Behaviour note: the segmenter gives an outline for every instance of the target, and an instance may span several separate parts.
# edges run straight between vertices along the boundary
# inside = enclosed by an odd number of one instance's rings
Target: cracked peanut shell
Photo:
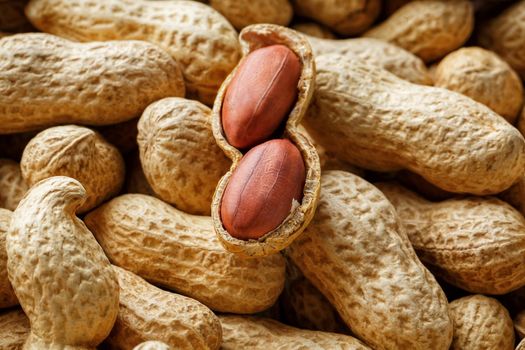
[[[299,130],[299,124],[306,111],[313,92],[313,85],[315,78],[315,65],[309,44],[304,36],[290,29],[270,24],[261,24],[247,27],[240,33],[240,39],[243,49],[244,57],[224,82],[220,89],[213,107],[212,118],[212,129],[216,142],[233,163],[229,170],[221,179],[216,188],[212,203],[211,211],[217,237],[227,250],[245,256],[263,256],[273,254],[283,249],[299,236],[310,221],[314,214],[320,186],[320,166],[319,157],[310,139]],[[296,146],[302,155],[306,171],[306,179],[301,203],[293,208],[289,215],[278,227],[256,240],[243,240],[232,237],[223,226],[221,219],[220,210],[222,198],[229,181],[243,156],[240,150],[233,147],[227,141],[222,127],[221,112],[226,91],[238,68],[252,51],[264,47],[277,44],[286,46],[296,54],[302,65],[301,75],[298,84],[298,97],[292,109],[288,114],[282,135]]]

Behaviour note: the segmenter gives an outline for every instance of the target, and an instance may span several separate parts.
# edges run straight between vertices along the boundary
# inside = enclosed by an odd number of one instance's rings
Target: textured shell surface
[[[113,349],[130,350],[134,349],[151,350],[163,350],[176,349],[180,350],[207,349],[213,350],[219,349],[222,337],[222,331],[220,322],[210,309],[193,299],[157,288],[131,272],[115,266],[113,267],[118,278],[120,290],[119,313],[111,334],[105,341]],[[138,345],[148,340],[150,344]]]
[[[20,308],[10,310],[0,313],[0,348],[3,350],[21,350],[30,332],[30,326],[28,318]]]
[[[138,117],[145,107],[152,102],[164,97],[173,96],[184,96],[185,90],[184,83],[179,65],[165,52],[154,45],[140,41],[117,41],[109,42],[77,43],[51,35],[42,33],[29,33],[10,36],[0,39],[0,134],[34,130],[55,125],[71,123],[94,125],[112,124]],[[62,1],[59,9],[71,3]]]
[[[213,137],[211,127],[211,110],[206,106],[198,102],[181,98],[166,98],[152,104],[145,110],[139,122],[139,130],[138,139],[142,168],[149,183],[159,198],[190,214],[209,215],[213,194],[216,186],[220,179],[229,169],[231,162],[217,145]]]
[[[119,288],[117,278],[105,254],[83,222],[75,216],[75,211],[86,197],[86,192],[79,182],[71,178],[58,176],[46,179],[33,186],[23,199],[13,214],[10,227],[7,235],[8,275],[20,303],[31,322],[31,334],[29,343],[33,342],[51,347],[64,345],[94,347],[100,343],[110,332],[118,313]],[[30,349],[32,344],[26,344]]]
[[[381,192],[371,184],[355,175],[341,171],[327,171],[322,175],[321,192],[318,209],[312,221],[303,234],[286,250],[292,260],[303,273],[326,297],[336,309],[354,334],[375,349],[448,349],[452,338],[452,325],[448,312],[448,303],[445,295],[432,275],[419,261],[392,206]]]
[[[35,27],[43,31],[70,39],[81,41],[132,40],[142,40],[154,43],[168,52],[180,64],[189,94],[207,104],[211,104],[220,85],[229,72],[234,68],[240,57],[240,49],[236,31],[224,17],[209,6],[193,1],[181,1],[109,0],[105,1],[89,0],[31,0],[26,8],[26,14]]]
[[[12,212],[9,210],[0,208],[0,308],[5,308],[13,306],[18,304],[18,300],[14,292],[10,282],[8,278],[7,265],[6,237],[10,224],[12,216]]]
[[[430,62],[440,58],[464,44],[471,34],[474,24],[474,12],[472,3],[468,1],[418,1],[410,2],[395,12],[382,23],[366,32],[363,36],[375,38],[390,42],[415,54],[426,62]]]
[[[22,174],[27,183],[32,186],[41,180],[54,176],[67,176],[78,180],[86,190],[87,197],[83,204],[78,208],[78,213],[83,213],[95,207],[118,193],[123,185],[125,175],[124,162],[118,150],[102,138],[100,134],[88,128],[74,125],[67,125],[49,128],[39,133],[29,142],[24,151],[20,165],[22,170]]]
[[[304,349],[329,350],[371,350],[370,348],[357,339],[350,336],[334,333],[305,330],[288,326],[271,319],[230,315],[232,316],[219,316],[223,330],[223,342],[221,349],[225,350],[250,349],[272,349],[281,350]]]
[[[22,175],[19,163],[9,159],[0,159],[0,208],[3,208],[11,210],[15,210],[18,204],[28,189],[28,186]]]
[[[292,24],[291,28],[295,30],[313,37],[324,39],[335,39],[336,37],[328,28],[321,25],[315,22],[305,22],[301,23]]]
[[[523,102],[523,87],[519,75],[503,60],[496,53],[477,47],[464,47],[449,54],[440,62],[435,73],[435,86],[442,87],[461,93],[487,106],[513,124],[521,109]]]
[[[363,168],[382,172],[399,170],[404,168],[417,173],[436,186],[451,192],[482,195],[498,193],[508,188],[525,173],[525,140],[517,130],[489,108],[463,95],[445,89],[412,84],[399,78],[388,72],[354,58],[350,58],[339,54],[320,55],[316,60],[317,74],[315,93],[303,123],[315,141],[341,159]]]
[[[288,25],[293,15],[292,6],[288,0],[210,0],[210,5],[215,9],[225,16],[228,20],[236,29],[240,30],[249,25],[259,23],[271,23],[284,26]]]
[[[376,65],[392,73],[400,78],[416,84],[429,85],[433,84],[432,79],[424,63],[421,59],[410,52],[393,44],[378,39],[368,38],[338,39],[339,40],[315,38],[308,36],[313,52],[316,57],[322,55],[335,53],[350,57],[354,56],[373,65]]]
[[[212,219],[206,216],[196,216],[185,213],[174,208],[158,199],[140,194],[127,194],[115,198],[87,215],[85,221],[112,262],[117,265],[133,272],[151,282],[171,289],[195,299],[216,311],[239,313],[253,313],[265,310],[275,303],[284,286],[285,274],[285,259],[279,254],[256,258],[243,258],[227,251],[222,247],[214,233]]]
[[[450,304],[451,316],[454,323],[454,336],[450,350],[514,350],[514,332],[512,320],[509,313],[501,303],[495,299],[481,295],[473,295],[454,300]]]
[[[396,183],[382,183],[377,185],[394,206],[406,229],[409,238],[421,261],[433,271],[433,273],[450,283],[473,293],[504,294],[525,285],[525,220],[519,212],[503,201],[492,197],[470,197],[451,199],[436,203],[428,201]]]

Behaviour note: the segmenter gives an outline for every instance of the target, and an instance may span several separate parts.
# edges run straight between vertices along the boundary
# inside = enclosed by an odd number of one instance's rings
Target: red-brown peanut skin
[[[297,87],[301,73],[301,63],[293,51],[283,45],[273,45],[258,49],[249,54],[236,73],[226,92],[222,110],[222,124],[228,142],[233,146],[240,149],[254,146],[268,139],[281,123],[291,109],[297,97],[298,92]]]
[[[233,237],[244,240],[260,238],[280,225],[289,214],[292,208],[293,200],[300,202],[302,198],[302,194],[306,176],[304,163],[299,150],[288,139],[276,139],[264,143],[251,149],[242,159],[232,175],[224,193],[221,204],[221,216],[224,227]]]

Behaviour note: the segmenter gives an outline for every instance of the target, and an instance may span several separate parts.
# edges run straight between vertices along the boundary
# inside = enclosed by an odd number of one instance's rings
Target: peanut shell
[[[22,176],[20,165],[16,162],[8,159],[0,159],[0,208],[3,208],[11,210],[15,210],[20,201],[29,188],[26,182]]]
[[[167,96],[183,96],[185,89],[179,65],[165,52],[154,45],[139,41],[115,41],[111,42],[77,43],[48,34],[38,33],[11,35],[0,40],[0,67],[4,67],[0,72],[0,134],[28,131],[51,126],[70,123],[93,125],[103,125],[119,123],[139,116],[145,107],[152,102]]]
[[[284,286],[285,274],[285,260],[280,254],[258,258],[242,258],[225,250],[218,241],[213,231],[213,224],[210,217],[191,215],[178,210],[156,198],[138,194],[127,194],[115,198],[87,215],[85,221],[112,262],[117,265],[135,273],[149,281],[193,298],[216,311],[239,313],[255,313],[266,309],[275,303]]]
[[[14,292],[10,282],[8,278],[7,265],[6,237],[10,224],[12,216],[12,212],[9,210],[0,208],[0,308],[5,308],[13,306],[18,305],[18,300]]]
[[[271,23],[284,26],[287,26],[293,15],[292,6],[288,0],[210,0],[210,6],[225,16],[232,25],[238,30],[240,30],[249,25],[260,23]]]
[[[314,218],[303,234],[287,249],[287,254],[313,285],[319,289],[336,309],[352,332],[371,347],[378,350],[409,349],[448,349],[452,339],[452,324],[449,314],[446,296],[430,272],[419,261],[392,206],[381,192],[371,184],[352,174],[340,171],[328,171],[323,173],[321,194],[317,211]]]
[[[516,332],[518,340],[523,339],[525,336],[525,309],[519,312],[514,318],[513,322],[514,328]]]
[[[166,344],[162,342],[158,341],[146,341],[134,347],[133,350],[170,350],[171,348]]]
[[[211,212],[216,233],[220,241],[228,251],[245,256],[263,256],[273,254],[283,249],[299,236],[310,221],[314,214],[320,185],[320,167],[319,158],[315,149],[309,138],[300,132],[299,124],[307,108],[313,92],[313,84],[315,77],[315,66],[309,44],[304,37],[291,29],[269,24],[247,26],[240,34],[240,39],[243,49],[244,57],[239,63],[238,68],[249,53],[259,48],[278,44],[286,46],[298,56],[302,65],[302,70],[298,85],[298,95],[297,100],[293,108],[289,113],[283,133],[283,137],[289,139],[301,152],[306,170],[306,181],[303,191],[303,198],[300,204],[293,208],[289,216],[275,229],[256,240],[243,240],[232,237],[222,225],[220,213],[221,202],[225,189],[232,174],[237,167],[243,155],[240,151],[229,144],[225,137],[221,121],[221,111],[225,93],[237,69],[233,70],[221,87],[213,107],[212,116],[212,126],[213,134],[218,145],[233,162],[229,172],[222,177],[216,188],[212,203]]]
[[[0,348],[3,350],[21,350],[30,332],[30,326],[28,318],[20,308],[10,310],[0,313]]]
[[[308,35],[314,37],[322,39],[335,39],[336,37],[329,29],[317,23],[313,22],[306,22],[304,23],[298,23],[291,26],[291,28],[295,30]]]

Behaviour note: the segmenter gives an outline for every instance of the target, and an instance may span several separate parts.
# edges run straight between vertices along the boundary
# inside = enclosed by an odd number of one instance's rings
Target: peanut
[[[450,192],[484,195],[498,193],[508,188],[525,173],[525,141],[519,132],[502,118],[487,107],[460,94],[443,89],[412,84],[400,79],[389,73],[356,59],[334,54],[317,57],[317,76],[314,97],[303,123],[313,138],[328,151],[343,160],[363,168],[383,172],[407,169],[420,175],[432,184]]]
[[[408,3],[396,11],[384,22],[364,33],[364,37],[371,37],[390,42],[411,52],[426,62],[430,62],[438,59],[461,46],[469,37],[473,29],[474,19],[473,5],[468,1],[415,1]]]
[[[518,336],[518,340],[523,339],[525,336],[525,309],[519,312],[515,317],[513,321],[514,328]]]
[[[508,64],[491,51],[476,47],[466,47],[453,52],[445,57],[438,65],[435,76],[435,86],[446,88],[463,94],[485,105],[506,119],[509,123],[513,124],[523,104],[523,87],[519,76]]]
[[[149,183],[159,198],[173,205],[179,209],[192,214],[209,215],[214,190],[222,175],[226,173],[231,163],[216,144],[212,134],[210,120],[211,109],[198,102],[179,98],[167,98],[156,102],[146,108],[139,122],[139,130],[138,139],[142,168]]]
[[[478,39],[480,45],[498,54],[514,68],[520,75],[522,79],[525,78],[525,36],[522,34],[525,33],[525,23],[523,19],[525,18],[525,1],[521,0],[511,6],[496,17],[492,19],[480,27]]]
[[[224,82],[219,91],[212,112],[212,131],[218,145],[233,162],[229,172],[222,177],[218,184],[212,201],[211,212],[216,233],[221,243],[227,250],[243,256],[262,256],[274,254],[287,246],[302,232],[313,216],[319,191],[320,171],[319,158],[315,149],[309,138],[300,131],[299,124],[307,108],[312,95],[315,70],[311,49],[305,37],[297,32],[280,26],[268,24],[259,24],[244,28],[240,35],[240,39],[243,49],[244,57]],[[243,157],[241,151],[229,143],[222,125],[222,115],[226,94],[238,71],[256,50],[281,44],[291,51],[299,60],[301,69],[299,80],[293,90],[297,90],[297,97],[294,104],[286,115],[286,122],[272,137],[279,139],[288,139],[299,150],[305,170],[306,178],[302,192],[302,201],[285,215],[284,221],[280,222],[277,228],[267,233],[257,239],[246,240],[237,238],[228,232],[222,221],[223,216],[221,212],[224,193]],[[260,193],[266,192],[273,200],[272,187],[258,189]],[[292,198],[288,195],[290,202],[278,204],[284,206],[290,206]],[[263,98],[264,103],[272,103],[273,96],[267,100]],[[282,217],[284,211],[281,206],[277,214]],[[275,93],[289,94],[278,88]],[[300,182],[293,182],[293,189]],[[275,224],[273,217],[271,227]],[[294,161],[298,166],[300,161]],[[273,170],[269,174],[276,174]],[[251,85],[244,88],[250,89]],[[260,236],[261,230],[256,236]],[[271,218],[267,215],[265,219]]]
[[[504,294],[525,285],[525,257],[523,253],[525,246],[525,218],[508,204],[498,199],[487,197],[483,198],[471,197],[452,199],[437,203],[429,202],[401,186],[391,183],[385,183],[377,185],[394,206],[407,231],[410,240],[419,257],[435,274],[452,284],[473,293]]]
[[[22,310],[18,308],[19,309],[10,310],[0,314],[0,349],[5,350],[21,350],[30,332],[30,325],[27,317]]]
[[[7,159],[0,159],[0,208],[3,208],[11,210],[15,210],[18,204],[28,189],[28,185],[22,176],[20,166],[17,162]]]
[[[340,171],[328,171],[323,173],[319,205],[314,218],[303,234],[294,241],[286,252],[303,273],[328,299],[354,334],[375,349],[449,349],[452,337],[452,325],[448,312],[448,305],[445,295],[431,274],[419,261],[392,206],[379,190],[364,180],[354,175]]]
[[[29,190],[13,214],[10,227],[7,235],[8,275],[19,301],[31,323],[31,332],[25,344],[25,349],[59,348],[94,349],[109,333],[117,316],[119,295],[118,282],[109,262],[104,253],[82,221],[75,216],[75,211],[86,197],[86,192],[79,182],[67,177],[52,177],[38,183]]]
[[[74,178],[82,183],[87,193],[87,198],[78,209],[80,213],[87,212],[118,193],[124,181],[124,162],[118,150],[107,142],[96,132],[88,128],[72,125],[49,128],[38,134],[29,142],[24,151],[21,162],[21,168],[22,174],[27,183],[32,186],[41,180],[54,176],[66,176]]]
[[[277,228],[301,201],[305,178],[305,168],[300,152],[291,142],[285,139],[279,139],[266,142],[250,150],[241,160],[232,175],[223,195],[220,212],[222,222],[229,234],[238,239],[258,239]]]
[[[335,35],[327,28],[314,22],[306,22],[304,23],[299,23],[291,26],[291,28],[295,30],[313,37],[324,39],[336,39]]]
[[[208,6],[192,1],[167,1],[163,2],[138,0],[109,0],[101,2],[96,0],[31,0],[26,8],[26,14],[35,27],[43,31],[77,41],[91,41],[124,40],[128,39],[148,41],[166,50],[181,66],[189,95],[207,104],[211,104],[221,83],[239,60],[240,52],[235,30],[220,14]],[[181,94],[168,93],[161,97],[176,96],[184,96]],[[158,81],[144,81],[158,86]]]
[[[6,308],[11,306],[18,305],[18,300],[14,292],[10,282],[8,278],[7,267],[6,237],[9,227],[12,216],[12,212],[8,210],[4,209],[0,209],[0,308]]]
[[[350,336],[333,333],[304,330],[284,325],[274,320],[262,318],[234,316],[231,316],[219,316],[223,330],[223,342],[221,350],[253,349],[307,349],[330,350],[334,349],[351,350],[372,350],[358,340]]]
[[[226,138],[230,145],[239,149],[252,147],[267,140],[281,124],[293,105],[297,97],[297,86],[301,72],[301,63],[293,51],[283,45],[273,45],[260,48],[249,53],[238,67],[225,92],[221,115],[222,119],[222,125]],[[250,93],[245,93],[248,88]]]
[[[146,341],[134,347],[133,350],[170,350],[171,348],[166,344],[162,342],[158,341]]]
[[[451,316],[454,323],[454,336],[450,350],[479,350],[483,349],[514,350],[514,333],[512,321],[507,310],[495,299],[480,295],[473,295],[455,300],[450,303]]]
[[[285,262],[283,257],[279,254],[260,258],[244,259],[224,250],[214,235],[211,217],[195,216],[182,212],[155,198],[138,194],[127,194],[116,198],[98,208],[86,216],[85,221],[112,262],[117,265],[135,273],[147,280],[198,300],[215,311],[239,313],[255,313],[266,309],[275,303],[284,286],[285,272]]]
[[[259,23],[271,23],[286,26],[291,20],[293,13],[292,7],[288,0],[210,0],[210,5],[216,10],[226,17],[231,24],[238,30],[240,30],[249,25]]]
[[[162,290],[148,283],[136,275],[130,272],[115,266],[114,269],[118,279],[120,290],[119,313],[113,329],[105,341],[112,349],[131,350],[142,342],[149,340],[159,340],[167,344],[165,348],[171,348],[179,350],[188,349],[219,349],[222,337],[221,325],[219,319],[208,308],[197,301],[187,297]],[[157,347],[151,347],[143,346],[142,349],[157,349]]]
[[[375,0],[350,1],[340,0],[293,0],[294,9],[298,15],[310,18],[325,25],[336,32],[343,35],[352,35],[359,34],[368,28],[378,16],[381,8],[381,0]]]
[[[319,56],[327,54],[336,53],[345,56],[349,59],[354,56],[373,65],[375,65],[388,71],[401,78],[416,84],[428,85],[432,85],[433,81],[425,65],[421,59],[409,52],[397,46],[377,39],[369,38],[360,38],[341,40],[332,40],[307,37],[310,43],[315,56]]]
[[[0,78],[2,88],[0,96],[0,134],[25,131],[67,123],[73,123],[93,125],[104,125],[117,123],[137,117],[148,104],[166,96],[183,96],[185,90],[179,66],[169,55],[152,44],[136,41],[118,41],[103,43],[76,43],[47,34],[36,33],[15,35],[0,39],[0,65],[9,68],[0,70]]]
[[[525,340],[522,340],[518,345],[515,350],[525,350]]]

